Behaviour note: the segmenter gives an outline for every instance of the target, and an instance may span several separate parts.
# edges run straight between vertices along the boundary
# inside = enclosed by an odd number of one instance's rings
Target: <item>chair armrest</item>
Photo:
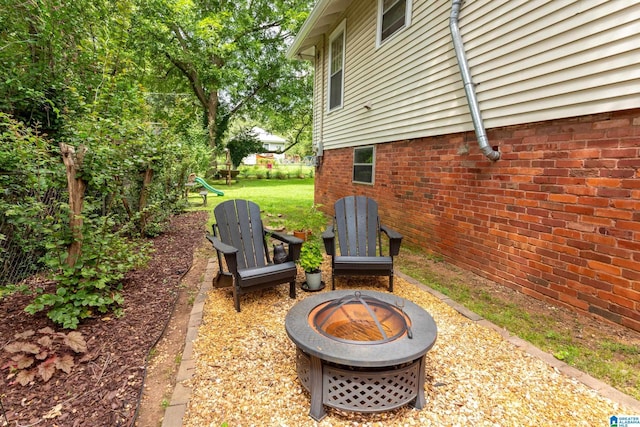
[[[301,245],[303,242],[303,240],[292,235],[290,235],[278,232],[269,231],[265,231],[265,234],[268,235],[277,240],[290,245],[295,244]]]
[[[226,244],[221,241],[218,237],[208,234],[207,233],[206,237],[212,244],[215,250],[222,252],[225,256],[229,254],[234,254],[238,252],[238,249],[232,246]]]
[[[388,236],[389,240],[389,244],[390,256],[398,256],[400,248],[403,237],[401,234],[390,228],[384,225],[380,225],[380,230]]]
[[[288,245],[288,255],[287,260],[295,262],[299,259],[300,255],[301,248],[303,240],[294,236],[282,233],[270,231],[269,232],[265,231],[265,235],[269,235],[273,238]]]
[[[230,245],[224,243],[216,236],[207,233],[206,237],[212,244],[215,250],[224,255],[228,270],[234,275],[236,275],[238,271],[238,265],[237,254],[239,251],[238,249]],[[220,271],[222,271],[222,266],[220,263]],[[220,261],[220,258],[217,259]]]
[[[322,233],[322,237],[324,244],[325,250],[328,255],[333,256],[335,253],[335,238],[334,227],[332,224],[327,226],[326,230]]]

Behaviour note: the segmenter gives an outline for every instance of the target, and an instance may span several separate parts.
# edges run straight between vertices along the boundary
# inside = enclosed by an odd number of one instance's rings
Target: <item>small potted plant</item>
[[[303,289],[313,291],[318,290],[322,287],[321,272],[320,268],[324,259],[318,239],[311,239],[304,242],[302,246],[298,262],[305,273],[306,283],[306,287],[303,283]]]
[[[294,236],[305,240],[309,239],[314,234],[318,234],[322,232],[328,221],[328,219],[323,212],[318,209],[321,205],[313,205],[309,210],[301,212],[298,219],[294,222],[293,229]]]

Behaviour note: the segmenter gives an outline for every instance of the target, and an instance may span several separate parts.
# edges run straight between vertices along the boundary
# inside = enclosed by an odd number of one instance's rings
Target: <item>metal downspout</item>
[[[484,127],[482,118],[471,77],[470,72],[458,26],[458,18],[462,0],[453,0],[452,5],[450,19],[450,29],[457,59],[460,70],[469,107],[479,146],[484,155],[493,161],[500,159],[500,152],[493,149],[489,144],[487,136]]]

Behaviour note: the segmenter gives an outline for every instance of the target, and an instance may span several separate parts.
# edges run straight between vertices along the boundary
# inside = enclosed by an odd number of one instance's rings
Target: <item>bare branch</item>
[[[295,136],[294,141],[294,142],[283,150],[283,152],[285,152],[297,145],[297,144],[301,142],[300,137],[302,133],[307,127],[311,125],[312,121],[312,114],[311,116],[310,114],[306,116],[306,120],[303,121],[301,125],[298,129]]]
[[[232,116],[234,114],[247,102],[253,98],[262,90],[269,86],[269,83],[264,83],[260,85],[253,88],[253,89],[246,97],[241,100],[229,111],[228,116]]]
[[[181,71],[184,76],[188,79],[192,88],[198,99],[206,109],[208,105],[208,95],[203,87],[198,75],[197,71],[189,64],[178,60],[165,51],[165,55],[172,64]]]

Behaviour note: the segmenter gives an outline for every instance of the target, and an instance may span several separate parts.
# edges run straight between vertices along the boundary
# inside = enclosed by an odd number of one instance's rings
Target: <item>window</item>
[[[410,25],[411,9],[411,0],[379,0],[378,33],[378,44],[382,44],[389,38],[400,30]]]
[[[345,21],[343,21],[333,33],[330,38],[329,54],[328,91],[329,100],[328,105],[330,110],[341,107],[343,102],[344,82],[344,67],[345,45]]]
[[[354,149],[353,172],[353,182],[373,184],[374,172],[374,146],[368,146],[366,147],[359,147]]]

